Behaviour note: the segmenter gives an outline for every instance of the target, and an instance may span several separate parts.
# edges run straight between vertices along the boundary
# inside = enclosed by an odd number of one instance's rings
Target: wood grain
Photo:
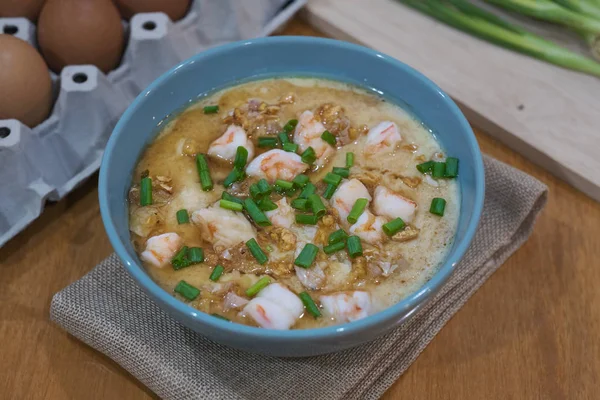
[[[600,292],[597,288],[600,277],[600,205],[557,179],[480,131],[475,130],[483,151],[531,174],[550,186],[550,199],[530,240],[502,266],[442,330],[411,367],[385,395],[383,399],[535,399],[598,398],[600,368]],[[101,222],[97,197],[97,181],[94,177],[62,201],[47,208],[42,217],[0,250],[0,399],[148,399],[156,397],[111,360],[86,346],[48,321],[49,305],[53,294],[87,273],[97,263],[112,252]],[[283,33],[299,35],[320,35],[301,21],[295,20]]]
[[[307,10],[309,22],[333,37],[353,41],[376,49],[399,59],[424,73],[458,102],[469,119],[477,121],[477,125],[580,190],[600,201],[600,176],[589,171],[600,171],[600,159],[597,155],[600,144],[600,79],[554,66],[490,44],[442,24],[400,4],[398,0],[309,0]]]

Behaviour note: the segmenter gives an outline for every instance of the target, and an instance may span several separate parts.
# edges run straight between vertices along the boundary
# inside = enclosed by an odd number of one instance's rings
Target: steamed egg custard
[[[149,275],[164,289],[196,309],[224,320],[270,329],[305,329],[345,323],[367,317],[396,303],[417,290],[436,273],[453,241],[459,213],[458,160],[445,153],[430,131],[397,105],[360,88],[326,79],[266,79],[243,84],[205,96],[164,125],[156,139],[145,149],[134,172],[129,198],[129,220],[132,242]]]

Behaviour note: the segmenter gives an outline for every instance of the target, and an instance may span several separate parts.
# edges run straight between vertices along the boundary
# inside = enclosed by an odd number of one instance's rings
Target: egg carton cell
[[[9,34],[19,38],[30,43],[35,47],[36,46],[35,29],[35,25],[26,18],[0,18],[0,34]]]
[[[50,71],[53,88],[54,105],[48,119],[32,129],[14,119],[0,120],[0,247],[40,215],[47,201],[58,201],[98,170],[105,146],[114,126],[126,108],[147,85],[174,65],[205,49],[228,42],[270,35],[281,27],[305,4],[307,0],[194,0],[186,16],[173,23],[165,13],[136,13],[128,22],[123,21],[127,38],[120,65],[106,75],[93,65],[73,65],[63,68],[59,76]],[[0,34],[14,35],[36,47],[36,26],[25,18],[0,18]],[[174,110],[182,105],[173,104]]]

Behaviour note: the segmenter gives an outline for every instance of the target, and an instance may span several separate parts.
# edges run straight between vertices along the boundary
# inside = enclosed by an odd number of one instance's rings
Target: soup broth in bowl
[[[434,275],[450,250],[459,216],[458,160],[446,154],[432,133],[409,113],[373,92],[331,80],[300,78],[278,78],[241,84],[208,95],[163,124],[159,134],[143,153],[135,169],[129,196],[129,224],[132,243],[149,275],[165,290],[200,311],[238,323],[269,329],[299,329],[316,328],[359,320],[395,304],[417,290]]]

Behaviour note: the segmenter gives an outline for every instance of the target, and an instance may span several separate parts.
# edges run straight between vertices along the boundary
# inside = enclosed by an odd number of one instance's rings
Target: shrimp
[[[322,123],[316,120],[313,113],[307,110],[302,113],[298,119],[298,123],[295,129],[293,140],[297,144],[302,152],[311,146],[314,150],[317,158],[316,163],[317,166],[322,166],[326,164],[327,159],[333,155],[336,149],[320,137],[326,129]]]
[[[307,268],[295,267],[296,275],[301,284],[305,287],[309,289],[316,290],[322,288],[326,280],[326,276],[322,268],[320,263],[311,268]]]
[[[292,314],[295,318],[299,318],[302,314],[304,310],[304,307],[299,297],[285,286],[279,283],[272,283],[259,292],[258,297],[267,299],[278,304],[283,307]]]
[[[369,315],[371,308],[371,300],[369,292],[359,291],[355,291],[353,292],[343,292],[335,294],[320,296],[321,305],[323,305],[324,313],[339,322],[349,322],[364,318]]]
[[[146,249],[141,253],[140,258],[156,267],[161,268],[168,264],[172,258],[182,245],[182,238],[176,233],[165,233],[160,235],[154,236],[148,239],[146,243]]]
[[[245,242],[256,237],[256,233],[253,227],[242,213],[220,208],[217,203],[212,207],[199,210],[192,213],[192,222],[201,227],[205,239],[212,242],[214,250],[233,247],[241,242]]]
[[[349,229],[351,233],[356,235],[369,244],[375,244],[383,241],[385,237],[382,227],[387,221],[385,218],[373,215],[369,210],[365,210],[358,219],[356,223],[352,225]]]
[[[250,176],[254,176],[260,178],[265,178],[271,182],[278,180],[276,179],[290,180],[305,171],[309,166],[301,161],[301,157],[297,154],[277,149],[272,149],[258,156],[247,166],[246,173]]]
[[[372,199],[367,189],[362,182],[357,179],[352,179],[348,180],[344,180],[340,185],[338,189],[331,198],[331,203],[338,213],[342,221],[346,221],[348,215],[357,199],[361,198],[365,198],[371,201]]]
[[[191,212],[209,207],[210,205],[219,200],[222,194],[222,189],[219,187],[215,187],[215,189],[207,192],[202,190],[200,185],[194,182],[193,183],[189,182],[182,189],[175,193],[169,205],[169,208],[173,213],[181,209],[185,209]]]
[[[384,150],[392,150],[402,139],[397,126],[395,123],[388,121],[384,121],[373,127],[369,130],[365,144],[364,152],[370,154]]]
[[[323,289],[328,290],[340,290],[346,287],[352,268],[352,263],[348,261],[340,262],[333,257],[325,262],[318,262],[312,267],[307,269],[298,267],[295,267],[296,275],[301,284],[308,289],[315,290]]]
[[[243,314],[248,315],[260,326],[264,328],[283,330],[290,329],[300,317],[304,311],[304,307],[299,297],[284,286],[275,282],[265,288],[243,308]]]
[[[261,327],[264,328],[280,330],[288,330],[295,322],[295,318],[287,309],[268,299],[258,297],[251,300],[243,309],[243,314],[248,315]]]
[[[254,153],[254,144],[249,140],[247,135],[243,128],[235,125],[230,125],[223,134],[223,135],[211,143],[207,152],[211,156],[223,159],[229,161],[233,161],[236,155],[238,146],[242,146],[248,150],[248,161],[252,160]]]
[[[394,192],[383,186],[379,186],[375,189],[373,205],[375,213],[381,216],[387,217],[391,219],[400,218],[406,222],[411,222],[417,209],[417,203],[404,197],[398,193]]]
[[[294,211],[291,206],[287,203],[287,199],[284,197],[278,201],[274,203],[279,207],[277,209],[265,212],[266,215],[274,226],[286,228],[290,228],[295,220],[295,215]]]

